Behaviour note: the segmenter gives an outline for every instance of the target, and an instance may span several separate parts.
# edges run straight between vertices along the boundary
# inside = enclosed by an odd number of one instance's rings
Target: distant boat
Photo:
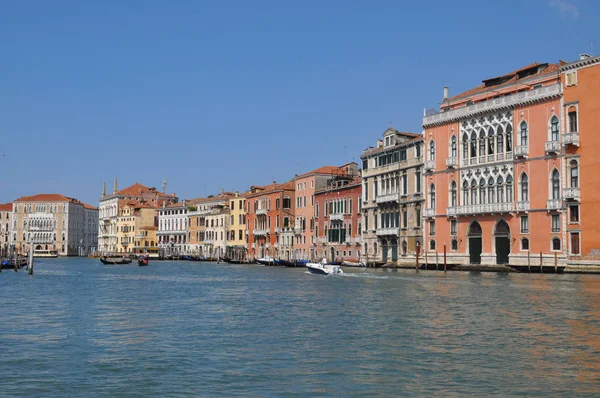
[[[307,263],[306,266],[309,272],[313,274],[328,275],[343,274],[343,271],[339,265],[335,265],[316,263]]]
[[[138,266],[148,266],[149,264],[149,256],[147,255],[143,255],[138,257]]]
[[[279,265],[277,260],[275,258],[267,256],[267,257],[260,258],[256,259],[257,262],[264,265],[270,266],[275,265]]]
[[[364,267],[365,265],[364,263],[356,261],[347,260],[343,260],[341,264],[341,265],[345,266],[354,267]]]
[[[296,265],[295,261],[292,261],[280,259],[279,260],[280,265],[288,267],[295,267]]]
[[[111,258],[103,257],[105,258],[100,258],[100,260],[103,264],[108,265],[120,265],[129,264],[133,261],[132,260],[131,258]]]
[[[57,250],[43,250],[39,249],[41,250],[35,250],[33,254],[34,259],[35,258],[57,258],[58,254]]]

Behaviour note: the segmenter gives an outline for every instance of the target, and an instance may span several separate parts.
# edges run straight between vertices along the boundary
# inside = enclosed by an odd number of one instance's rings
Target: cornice
[[[579,60],[560,66],[559,69],[562,72],[568,70],[577,69],[583,67],[589,66],[595,64],[600,63],[600,55],[592,57],[586,58],[582,60]]]

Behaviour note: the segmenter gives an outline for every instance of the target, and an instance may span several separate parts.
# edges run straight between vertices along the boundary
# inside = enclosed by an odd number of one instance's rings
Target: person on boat
[[[327,261],[325,257],[324,257],[321,262],[323,266],[327,264]]]

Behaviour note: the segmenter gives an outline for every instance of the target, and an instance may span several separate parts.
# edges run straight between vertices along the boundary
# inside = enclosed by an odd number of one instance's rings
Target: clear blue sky
[[[423,108],[437,107],[446,84],[452,95],[478,84],[483,80],[533,62],[574,61],[581,52],[591,52],[590,41],[600,50],[600,2],[588,0],[419,1],[415,2],[331,0],[311,1],[25,1],[0,2],[0,154],[1,169],[0,202],[7,202],[23,195],[58,192],[96,205],[105,179],[110,189],[114,177],[118,175],[120,188],[138,182],[159,188],[163,177],[169,180],[168,190],[183,198],[202,196],[222,189],[242,191],[252,185],[280,181],[322,165],[358,160],[362,151],[375,142],[390,123],[398,130],[420,132]]]

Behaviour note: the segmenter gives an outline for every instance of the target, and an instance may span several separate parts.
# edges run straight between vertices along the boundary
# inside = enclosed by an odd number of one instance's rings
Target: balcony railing
[[[323,244],[327,242],[327,238],[325,237],[321,237],[317,238],[317,243],[319,243]]]
[[[566,145],[573,145],[579,147],[580,143],[579,133],[577,132],[571,132],[563,135],[563,143]]]
[[[253,231],[253,235],[258,236],[265,236],[267,234],[268,230],[264,229],[254,229]]]
[[[510,152],[493,154],[485,156],[474,157],[466,158],[461,159],[461,166],[465,167],[470,165],[485,164],[496,161],[502,161],[509,160],[513,159],[513,151]],[[520,156],[515,154],[516,157]]]
[[[528,211],[530,208],[530,202],[528,201],[517,201],[516,204],[516,210],[519,211]]]
[[[431,171],[435,169],[435,160],[426,160],[424,163],[424,167],[425,171]]]
[[[300,227],[295,227],[294,229],[294,233],[297,235],[301,235],[302,233],[302,228]]]
[[[378,204],[392,202],[398,202],[399,198],[399,194],[397,193],[394,193],[390,194],[380,195],[376,197],[376,203]]]
[[[335,214],[330,214],[330,221],[343,221],[344,219],[344,214],[342,213],[337,213]]]
[[[515,157],[524,157],[528,156],[528,145],[519,145],[515,147],[515,152],[514,150]]]
[[[549,141],[545,143],[545,149],[546,153],[559,153],[561,148],[560,141]]]
[[[457,216],[458,212],[458,207],[454,206],[452,207],[447,207],[447,209],[446,213],[448,217],[453,217]]]
[[[513,203],[496,203],[492,204],[465,205],[457,207],[457,214],[460,215],[483,214],[486,213],[507,213],[513,211]]]
[[[558,210],[561,206],[561,199],[550,199],[548,200],[547,201],[547,209],[550,210]]]
[[[424,209],[423,210],[423,217],[427,218],[429,217],[433,217],[435,214],[435,209],[431,208],[426,208]]]
[[[565,188],[563,191],[563,197],[568,200],[580,201],[580,188],[578,187],[568,187],[570,188]]]
[[[446,160],[446,167],[449,168],[454,168],[458,166],[458,159],[455,155],[454,157],[447,157]]]
[[[399,234],[399,228],[381,228],[376,230],[376,235],[379,236],[391,236],[389,235],[398,236]]]
[[[257,209],[256,211],[256,215],[266,215],[268,210],[266,209]]]

